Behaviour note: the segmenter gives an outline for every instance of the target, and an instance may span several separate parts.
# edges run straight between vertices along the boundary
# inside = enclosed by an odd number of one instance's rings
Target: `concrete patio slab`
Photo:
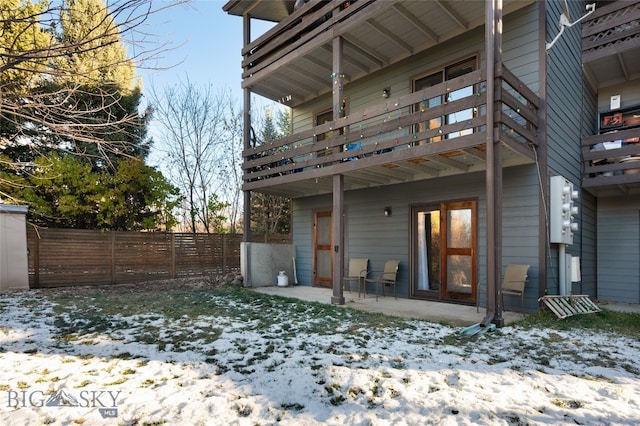
[[[367,295],[367,297],[358,297],[358,293],[344,291],[345,305],[337,305],[369,312],[380,313],[414,319],[421,319],[458,326],[467,326],[481,322],[487,313],[484,308],[477,309],[473,306],[401,298],[397,299],[389,296],[381,297],[376,301],[375,295]],[[332,289],[327,288],[304,286],[292,286],[284,287],[272,286],[270,287],[259,287],[252,289],[260,293],[294,298],[302,300],[331,304]],[[522,313],[506,311],[503,314],[505,324],[509,324],[524,317]]]

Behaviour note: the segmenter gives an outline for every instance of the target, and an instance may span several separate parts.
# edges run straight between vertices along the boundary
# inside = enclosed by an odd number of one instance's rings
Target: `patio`
[[[357,292],[344,291],[345,307],[371,312],[381,313],[403,317],[421,319],[449,324],[456,326],[467,326],[481,322],[486,313],[484,308],[478,309],[474,306],[463,305],[401,298],[397,300],[390,296],[380,297],[377,302],[375,296],[370,294],[365,298],[358,296]],[[330,288],[303,286],[297,286],[279,287],[275,286],[254,288],[255,291],[266,294],[295,298],[303,300],[330,304],[332,292]],[[524,314],[516,312],[506,311],[503,314],[506,325],[523,318]]]

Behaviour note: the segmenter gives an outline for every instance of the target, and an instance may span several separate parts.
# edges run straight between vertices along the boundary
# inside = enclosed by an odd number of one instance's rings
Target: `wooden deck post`
[[[495,96],[495,75],[496,63],[501,60],[502,0],[492,0],[486,2],[485,15],[485,29],[487,81],[487,109],[486,118],[487,122],[486,141],[486,183],[487,211],[486,215],[487,225],[487,300],[486,315],[482,322],[484,326],[493,323],[499,326],[503,326],[502,308],[500,300],[502,227],[502,170],[500,141],[495,132],[496,127],[494,110]]]
[[[333,176],[333,210],[332,214],[333,226],[333,236],[332,238],[334,246],[333,255],[333,295],[331,299],[331,303],[341,305],[345,303],[342,284],[342,277],[344,269],[344,219],[343,215],[344,209],[344,177],[341,173]],[[333,75],[332,79],[333,99],[333,117],[334,123],[345,112],[341,110],[344,79],[343,70],[343,39],[339,36],[333,39],[332,49],[333,51]]]
[[[251,90],[248,86],[243,89],[243,146],[245,150],[251,147]],[[243,228],[243,242],[251,242],[251,191],[245,190],[243,193]],[[247,14],[243,14],[243,48],[249,45],[251,41],[251,17]],[[250,277],[245,277],[246,282],[250,283]]]
[[[493,322],[496,326],[500,327],[504,326],[502,299],[501,293],[502,283],[502,259],[503,197],[503,178],[502,151],[500,137],[494,132],[497,132],[497,124],[493,128],[495,153],[494,154],[494,205],[495,209],[494,218],[495,227],[494,250],[495,261],[494,268],[494,275],[496,282],[494,294],[496,310]],[[502,0],[495,0],[494,19],[493,21],[495,38],[494,39],[494,67],[502,64]]]
[[[344,207],[344,176],[340,174],[333,176],[333,210],[332,214],[333,228],[333,272],[333,295],[331,299],[331,303],[341,305],[345,303],[342,284],[342,277],[344,269],[344,254],[343,250],[344,234],[344,219],[343,215]]]

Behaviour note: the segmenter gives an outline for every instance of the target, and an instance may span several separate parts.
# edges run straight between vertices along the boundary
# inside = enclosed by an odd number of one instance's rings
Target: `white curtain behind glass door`
[[[426,234],[427,230],[426,221],[430,217],[424,212],[418,212],[418,219],[417,217],[418,225],[418,290],[429,290],[429,278],[427,236]]]

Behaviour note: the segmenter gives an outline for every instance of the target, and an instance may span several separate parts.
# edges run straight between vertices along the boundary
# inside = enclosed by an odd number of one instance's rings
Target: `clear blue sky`
[[[222,9],[227,0],[195,0],[188,6],[177,6],[152,16],[151,21],[155,24],[151,29],[158,37],[159,42],[171,41],[174,50],[165,53],[163,58],[159,58],[159,67],[177,66],[163,71],[139,70],[138,74],[142,76],[144,91],[153,87],[159,92],[163,86],[170,85],[187,78],[193,83],[211,83],[215,88],[229,87],[240,104],[242,97],[240,85],[241,78],[242,18],[226,14]],[[266,30],[265,24],[252,28],[255,37]],[[153,7],[161,6],[163,2],[159,0]]]

